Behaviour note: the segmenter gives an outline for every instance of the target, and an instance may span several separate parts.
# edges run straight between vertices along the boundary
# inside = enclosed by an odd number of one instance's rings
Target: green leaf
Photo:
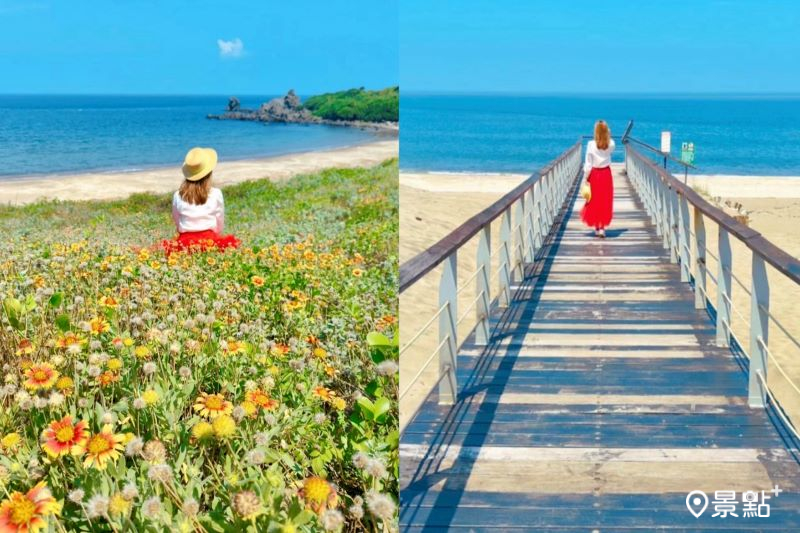
[[[373,414],[376,419],[390,410],[392,405],[390,400],[385,397],[381,397],[375,401],[373,409]]]
[[[58,307],[62,304],[63,300],[63,293],[59,292],[55,292],[50,298],[49,301],[49,305],[54,308]]]
[[[68,314],[60,314],[55,318],[55,323],[58,328],[62,333],[67,332],[70,328],[70,322]]]
[[[7,318],[14,329],[20,329],[20,318],[23,313],[22,305],[20,301],[14,298],[8,297],[3,301],[3,308]]]
[[[367,336],[367,341],[368,345],[372,347],[383,346],[391,346],[391,340],[383,334],[378,332],[370,332]]]

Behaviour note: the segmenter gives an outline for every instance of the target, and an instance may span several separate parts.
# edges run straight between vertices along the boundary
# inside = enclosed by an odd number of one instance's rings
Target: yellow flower
[[[364,272],[362,269],[356,268],[352,270],[352,275],[355,277],[360,277],[362,276]]]
[[[55,388],[63,393],[67,395],[71,392],[74,387],[74,383],[73,379],[67,376],[62,376],[55,382]]]
[[[124,346],[129,347],[133,345],[133,341],[130,337],[126,337],[122,342],[123,342]]]
[[[320,347],[316,347],[313,351],[313,355],[318,358],[322,359],[326,357],[328,355],[327,354],[326,350]]]
[[[112,358],[107,361],[107,368],[112,371],[115,371],[121,369],[123,365],[123,361],[121,359],[117,358]]]
[[[214,433],[218,438],[223,439],[231,437],[236,432],[236,425],[234,420],[231,416],[224,414],[216,417],[212,423]]]
[[[194,410],[201,416],[209,418],[215,418],[222,415],[231,414],[233,407],[232,403],[228,401],[220,394],[213,394],[201,393],[194,406]]]
[[[142,400],[149,406],[153,405],[159,401],[160,395],[156,391],[152,389],[147,389],[141,396]]]
[[[252,276],[251,281],[254,286],[258,287],[262,287],[265,283],[265,281],[263,277],[259,276]]]
[[[117,492],[110,498],[109,502],[108,511],[111,516],[123,516],[127,515],[131,507],[131,502],[127,500],[123,497],[121,493]]]
[[[150,357],[151,356],[151,352],[149,348],[145,346],[137,346],[134,350],[134,355],[139,358],[141,359],[145,359]]]
[[[212,437],[214,432],[212,424],[208,422],[204,421],[200,421],[192,427],[192,435],[195,440],[200,441],[205,441]]]
[[[346,408],[347,404],[345,400],[340,397],[336,397],[331,400],[331,404],[335,409],[339,410],[343,410]]]
[[[246,416],[250,417],[256,414],[257,408],[256,404],[251,401],[244,400],[241,404],[241,406],[245,411]]]
[[[6,435],[1,439],[0,438],[0,443],[4,449],[11,450],[17,447],[22,440],[20,434],[13,432]]]

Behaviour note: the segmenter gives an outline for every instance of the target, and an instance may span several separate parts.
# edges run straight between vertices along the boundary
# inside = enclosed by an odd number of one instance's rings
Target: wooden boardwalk
[[[543,249],[544,260],[527,266],[525,280],[515,286],[513,304],[492,317],[497,329],[490,346],[476,346],[469,338],[458,354],[459,403],[440,407],[435,390],[408,426],[401,441],[401,530],[406,531],[584,531],[588,532],[659,531],[800,531],[800,472],[794,447],[769,410],[748,408],[746,362],[727,348],[716,347],[713,324],[705,311],[694,310],[694,295],[681,278],[620,166],[615,165],[615,218],[606,240],[595,239],[580,222],[578,212],[582,203],[573,192],[550,245]],[[742,517],[743,491],[767,491],[771,517]],[[738,517],[712,517],[714,491],[736,490]],[[711,504],[698,519],[690,514],[685,503],[688,492],[705,490]],[[768,492],[777,484],[783,492]]]

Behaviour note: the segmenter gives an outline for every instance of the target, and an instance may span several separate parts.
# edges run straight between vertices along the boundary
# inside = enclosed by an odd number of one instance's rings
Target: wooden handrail
[[[648,158],[639,153],[631,144],[626,144],[628,153],[657,173],[666,186],[684,196],[688,202],[694,205],[706,216],[713,220],[742,242],[755,253],[759,254],[765,260],[780,272],[796,283],[800,285],[800,261],[768,240],[759,232],[736,220],[721,209],[711,204],[691,187],[681,182],[671,174]]]
[[[400,266],[400,294],[437,266],[453,252],[457,250],[472,238],[485,226],[498,217],[518,200],[545,175],[576,150],[581,150],[581,141],[579,140],[538,172],[530,176],[509,192],[485,209],[469,219],[429,248],[420,253]]]

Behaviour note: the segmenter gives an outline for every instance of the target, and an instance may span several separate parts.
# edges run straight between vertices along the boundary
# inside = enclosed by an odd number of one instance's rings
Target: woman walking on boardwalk
[[[611,223],[613,211],[613,181],[610,167],[611,155],[615,148],[615,144],[611,136],[608,124],[602,120],[598,120],[594,128],[594,139],[587,142],[584,170],[585,176],[591,190],[591,194],[581,211],[581,218],[586,225],[595,229],[595,236],[605,238],[605,228]]]

